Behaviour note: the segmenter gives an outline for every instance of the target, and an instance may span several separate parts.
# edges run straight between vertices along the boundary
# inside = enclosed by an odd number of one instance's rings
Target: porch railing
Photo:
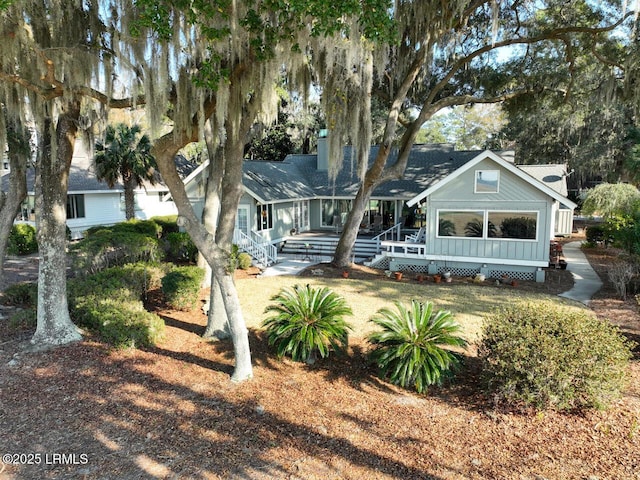
[[[267,266],[277,262],[277,248],[254,232],[252,232],[253,238],[247,235],[239,229],[234,230],[233,243],[237,245],[240,250],[245,252],[252,256],[257,262],[265,266]]]
[[[373,237],[372,240],[376,242],[378,252],[381,252],[382,248],[382,241],[399,241],[401,233],[402,221]]]

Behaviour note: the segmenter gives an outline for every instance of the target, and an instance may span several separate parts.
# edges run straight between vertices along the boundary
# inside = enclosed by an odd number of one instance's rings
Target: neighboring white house
[[[117,183],[112,190],[105,182],[98,181],[92,159],[86,147],[81,142],[77,141],[70,169],[67,202],[67,224],[71,232],[72,239],[79,239],[88,228],[100,225],[110,225],[125,220],[124,191],[122,184]],[[139,219],[146,219],[156,216],[177,214],[177,208],[168,195],[168,188],[159,180],[154,186],[147,182],[142,188],[135,189],[135,216]],[[34,169],[30,168],[27,173],[27,182],[28,196],[21,209],[16,221],[30,223],[35,222],[34,205]],[[196,167],[181,157],[177,157],[181,172],[189,172]],[[2,190],[8,190],[7,179],[4,175],[2,179]]]

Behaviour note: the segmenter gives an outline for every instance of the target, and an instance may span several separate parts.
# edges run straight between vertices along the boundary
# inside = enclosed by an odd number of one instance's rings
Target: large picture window
[[[537,212],[510,212],[488,211],[488,223],[489,227],[493,232],[492,237],[503,238],[532,240],[536,239],[537,229]]]
[[[476,170],[475,187],[475,193],[497,193],[499,190],[499,186],[500,172],[497,170]]]
[[[438,230],[437,235],[440,237],[483,237],[484,229],[484,211],[440,211],[438,214]]]
[[[268,204],[264,205],[261,204],[257,206],[257,231],[261,231],[271,229],[273,226],[273,209],[272,204]]]
[[[443,211],[438,211],[438,226],[437,237],[446,237],[483,238],[530,240],[537,240],[538,213],[533,211],[529,212],[489,211]]]
[[[84,218],[85,216],[85,212],[84,195],[80,194],[72,194],[67,196],[67,202],[66,209],[67,219]]]

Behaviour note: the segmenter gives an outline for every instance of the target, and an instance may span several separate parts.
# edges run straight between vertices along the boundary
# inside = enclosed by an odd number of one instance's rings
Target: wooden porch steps
[[[318,258],[322,256],[333,256],[339,240],[338,236],[307,236],[302,235],[289,237],[285,240],[280,250],[280,253],[307,256],[313,258]],[[357,261],[371,258],[380,252],[379,242],[368,238],[358,238],[353,249],[353,255]]]

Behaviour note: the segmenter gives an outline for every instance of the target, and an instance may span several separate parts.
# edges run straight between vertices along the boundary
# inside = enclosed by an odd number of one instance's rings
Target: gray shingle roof
[[[317,155],[290,155],[282,162],[244,161],[244,187],[266,202],[299,198],[328,197],[355,197],[359,187],[357,172],[351,166],[351,147],[344,148],[344,164],[334,183],[329,180],[328,171],[317,170]],[[409,158],[404,178],[387,182],[377,187],[373,193],[374,197],[409,199],[444,178],[477,155],[480,151],[455,151],[451,144],[439,145],[414,145]],[[379,146],[372,146],[368,162],[373,163],[379,150]],[[389,156],[388,165],[397,160],[397,150]]]
[[[83,148],[78,148],[74,154],[71,165],[69,174],[68,193],[123,191],[123,186],[119,181],[112,189],[104,182],[98,181],[95,172],[93,161],[88,155]],[[198,166],[179,155],[176,158],[176,164],[180,175],[183,179]],[[168,191],[162,180],[158,173],[155,186],[146,181],[144,187],[149,190]],[[34,192],[34,187],[35,173],[34,168],[27,169],[27,188],[28,192]],[[1,188],[4,192],[8,190],[8,176],[4,175],[0,181]]]

